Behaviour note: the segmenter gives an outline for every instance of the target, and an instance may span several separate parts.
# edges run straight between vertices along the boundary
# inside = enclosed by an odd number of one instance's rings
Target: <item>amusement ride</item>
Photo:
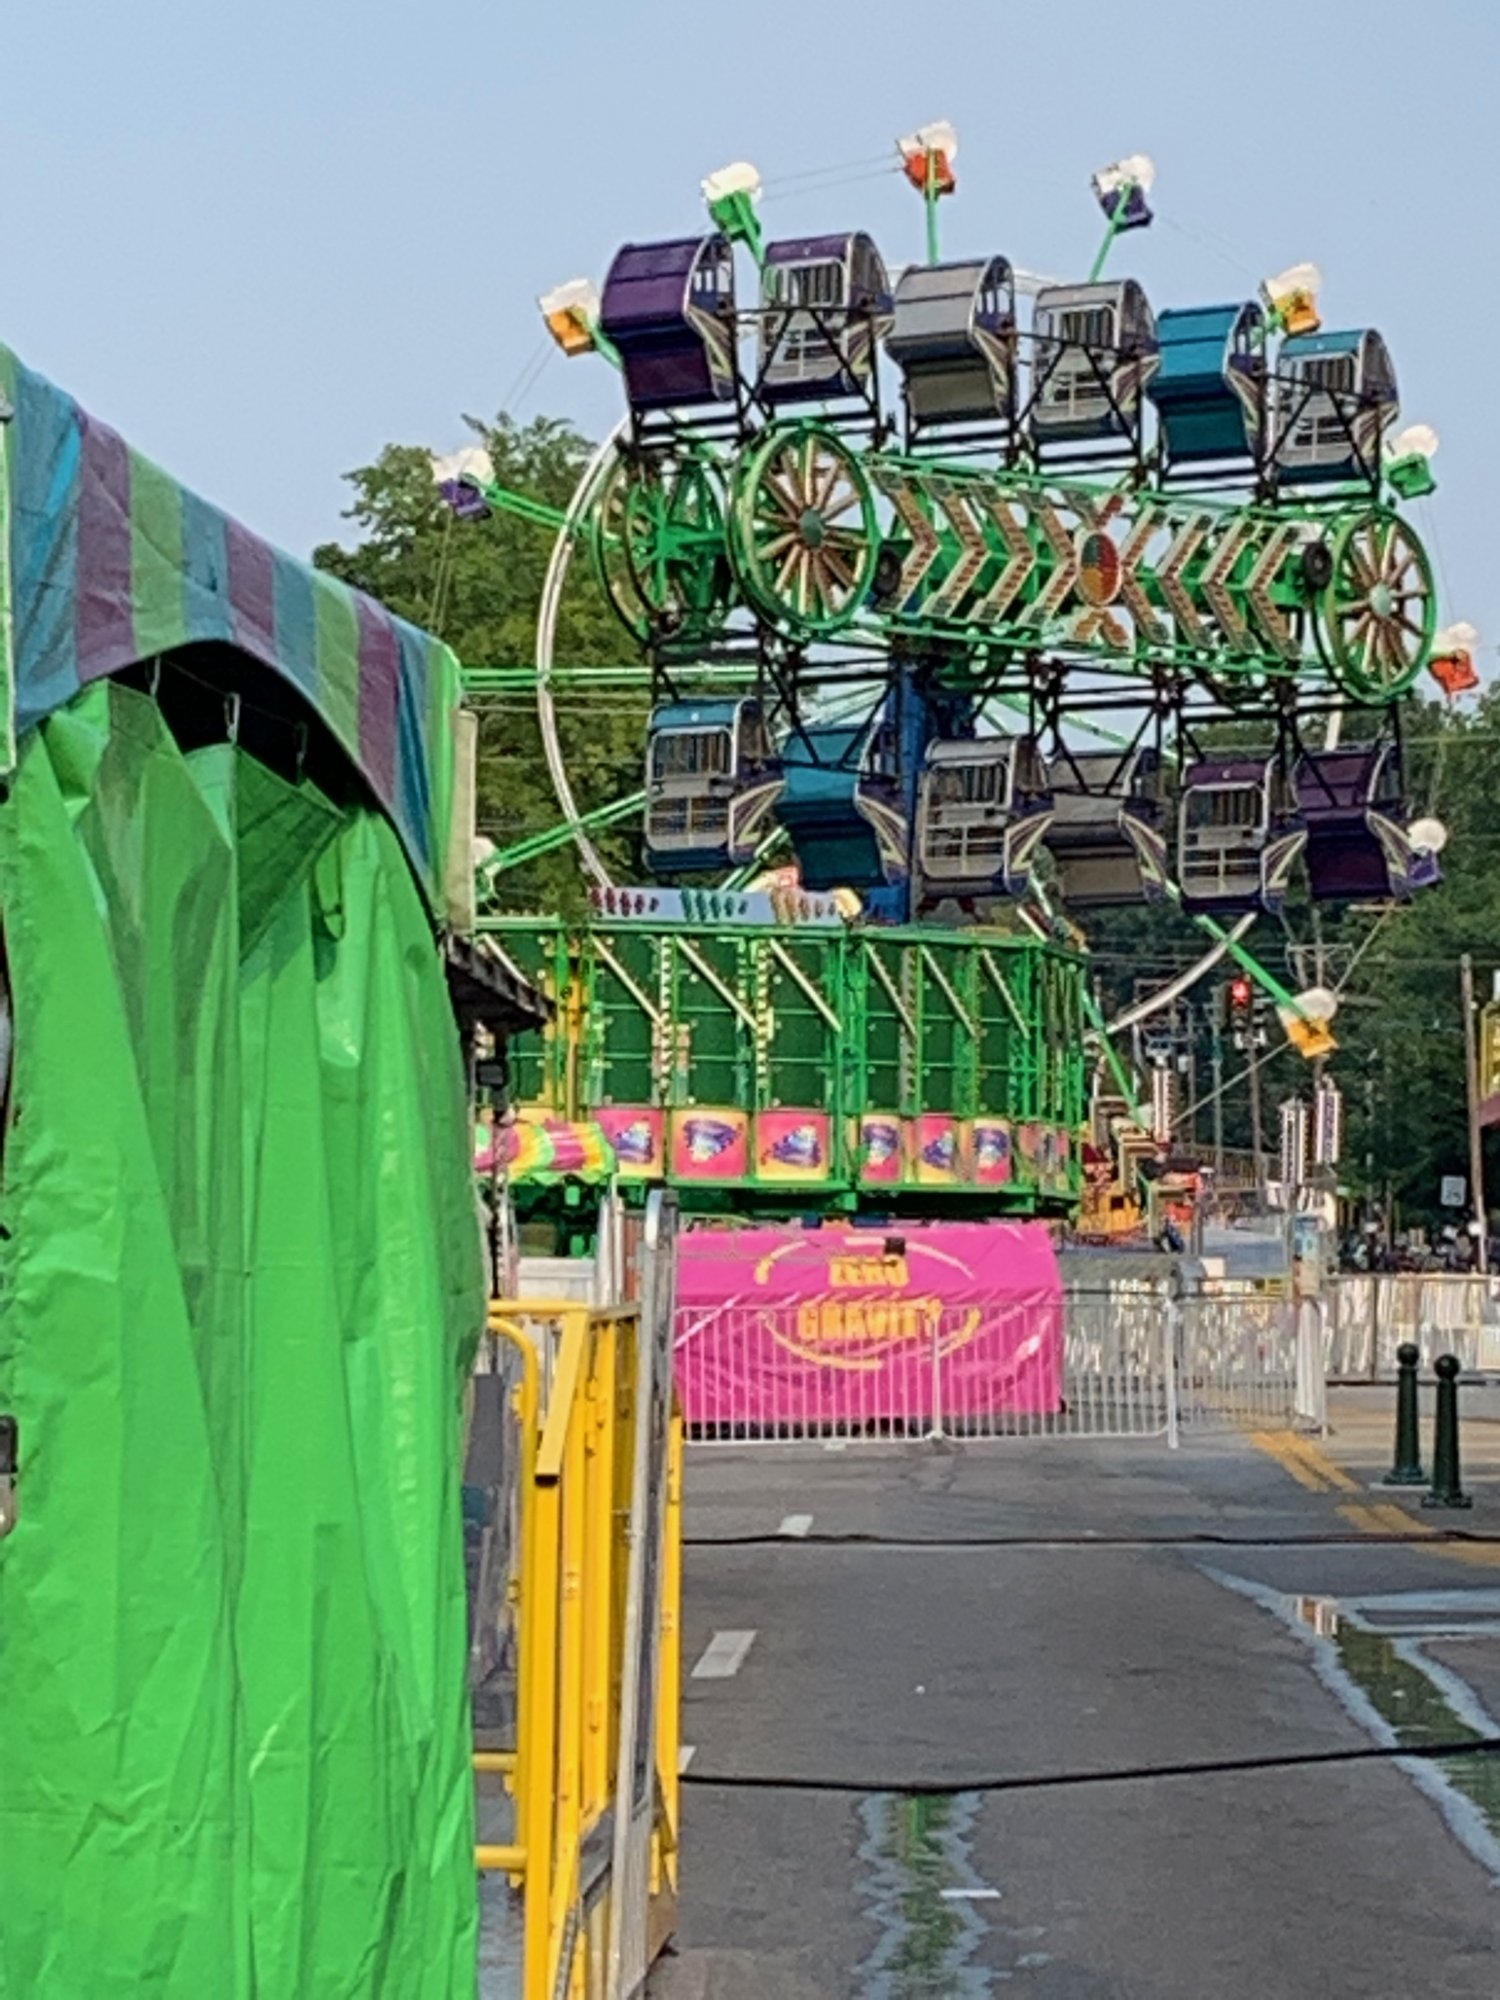
[[[571,840],[590,879],[597,922],[679,934],[824,925],[894,939],[1037,942],[1069,963],[1069,1045],[1086,1019],[1128,1108],[1136,1094],[1080,966],[1090,911],[1170,899],[1208,933],[1204,957],[1174,991],[1228,955],[1272,997],[1290,1037],[1309,1056],[1327,1052],[1335,994],[1285,988],[1242,942],[1258,915],[1279,913],[1297,879],[1313,906],[1392,907],[1437,882],[1444,827],[1412,804],[1405,773],[1401,710],[1424,669],[1449,691],[1471,684],[1470,629],[1440,626],[1432,564],[1407,509],[1433,491],[1433,432],[1400,422],[1396,368],[1378,330],[1324,326],[1317,268],[1301,263],[1224,304],[1154,304],[1136,279],[1107,274],[1121,241],[1152,223],[1153,163],[1133,155],[1092,176],[1105,236],[1086,279],[1035,280],[998,253],[948,260],[939,255],[938,211],[956,187],[954,130],[935,123],[898,142],[899,165],[926,205],[927,258],[894,273],[863,231],[768,239],[755,168],[735,163],[705,180],[706,229],[619,248],[599,289],[578,279],[540,301],[563,352],[602,356],[619,370],[624,412],[560,514],[496,485],[481,452],[434,463],[443,494],[461,519],[515,511],[556,532],[538,620],[534,673],[474,671],[476,694],[533,687],[560,825],[480,864],[483,893],[514,863]],[[620,670],[577,670],[644,697],[643,785],[626,799],[584,806],[565,757],[556,706],[574,677],[557,652],[558,608],[575,562],[591,563],[635,657]],[[646,885],[614,882],[594,835],[638,815]],[[1080,1060],[1050,1118],[1077,1133],[1087,1112],[1088,1067]],[[1052,1192],[1077,1194],[1076,1150],[1061,1136],[1043,1146],[1070,1162]],[[838,1154],[850,1106],[826,1103],[825,1153]],[[656,1047],[653,1093],[669,1117],[671,1061]],[[1044,1003],[1042,981],[1026,1002],[1000,980],[1014,1017]]]

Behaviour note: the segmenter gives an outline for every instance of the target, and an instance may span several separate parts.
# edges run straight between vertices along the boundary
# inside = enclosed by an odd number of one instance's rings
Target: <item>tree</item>
[[[314,551],[313,562],[447,640],[466,667],[530,667],[533,657],[537,612],[553,538],[548,530],[503,513],[480,522],[458,522],[436,493],[428,453],[419,447],[392,444],[372,464],[348,474],[354,498],[346,514],[357,532],[351,547],[328,543]],[[480,697],[479,828],[501,848],[557,825],[563,818],[548,778],[531,694]],[[561,706],[560,729],[566,761],[586,809],[640,788],[647,707],[643,700],[613,696],[585,711],[574,702]],[[464,419],[490,455],[498,483],[561,508],[567,504],[589,455],[588,443],[566,424],[543,416],[523,426],[502,413],[490,424]],[[573,665],[610,665],[632,658],[632,644],[583,559],[575,559],[559,620],[557,657]],[[499,878],[499,900],[507,907],[529,910],[571,909],[581,897],[581,874],[570,844]],[[598,838],[607,860],[627,880],[639,871],[637,836],[628,827],[605,830]]]
[[[1472,953],[1483,997],[1500,958],[1500,833],[1495,813],[1494,754],[1500,739],[1500,689],[1491,688],[1466,715],[1437,702],[1423,702],[1408,719],[1412,789],[1417,803],[1443,819],[1450,836],[1442,856],[1444,883],[1383,920],[1351,980],[1336,1026],[1341,1048],[1333,1066],[1348,1099],[1346,1176],[1373,1195],[1388,1189],[1406,1218],[1415,1221],[1459,1220],[1437,1206],[1441,1176],[1468,1173],[1463,1024],[1459,988],[1459,957]],[[1491,1189],[1500,1197],[1500,1154],[1491,1153],[1488,1172]]]

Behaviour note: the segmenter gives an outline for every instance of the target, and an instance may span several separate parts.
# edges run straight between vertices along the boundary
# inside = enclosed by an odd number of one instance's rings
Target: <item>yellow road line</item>
[[[1271,1458],[1307,1490],[1320,1493],[1339,1490],[1358,1491],[1359,1487],[1313,1447],[1305,1451],[1289,1432],[1255,1432],[1250,1435],[1251,1444]]]
[[[1341,1504],[1336,1511],[1364,1534],[1385,1536],[1392,1532],[1389,1523],[1381,1519],[1380,1511],[1377,1507],[1355,1504]]]
[[[1358,1493],[1364,1490],[1360,1482],[1348,1474],[1328,1457],[1311,1439],[1296,1433],[1285,1433],[1288,1449],[1329,1483],[1329,1487],[1351,1493]]]
[[[1385,1537],[1396,1535],[1420,1545],[1425,1552],[1474,1567],[1500,1567],[1500,1544],[1439,1540],[1439,1528],[1393,1502],[1367,1504],[1342,1504],[1337,1512],[1363,1533]]]
[[[1382,1531],[1427,1537],[1435,1534],[1436,1530],[1427,1522],[1409,1513],[1396,1502],[1385,1502],[1375,1505],[1371,1510],[1383,1522]]]
[[[1249,1435],[1252,1445],[1271,1458],[1305,1488],[1314,1492],[1323,1492],[1328,1490],[1321,1478],[1287,1451],[1283,1437],[1276,1433],[1256,1432]]]
[[[1396,1535],[1419,1544],[1425,1552],[1476,1567],[1500,1568],[1500,1543],[1452,1541],[1440,1538],[1440,1528],[1392,1500],[1341,1503],[1335,1511],[1361,1533],[1386,1538]],[[1367,1490],[1308,1439],[1291,1432],[1251,1432],[1249,1440],[1307,1490],[1317,1493],[1361,1493]]]

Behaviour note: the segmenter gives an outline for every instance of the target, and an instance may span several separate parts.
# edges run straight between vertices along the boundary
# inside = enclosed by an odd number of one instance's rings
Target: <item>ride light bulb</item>
[[[1317,332],[1322,324],[1316,303],[1323,282],[1320,270],[1313,262],[1302,262],[1262,282],[1261,297],[1273,319],[1288,335]]]
[[[601,305],[599,292],[589,279],[579,278],[567,282],[542,295],[538,302],[549,332],[562,352],[569,358],[594,351],[597,347],[596,330]]]

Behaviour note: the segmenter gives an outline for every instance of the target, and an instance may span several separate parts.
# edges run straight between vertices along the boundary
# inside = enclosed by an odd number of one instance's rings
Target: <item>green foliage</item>
[[[529,667],[533,660],[537,608],[554,538],[548,530],[502,513],[480,522],[459,522],[435,493],[428,453],[420,447],[389,445],[372,465],[351,472],[353,545],[326,544],[314,551],[314,562],[446,639],[466,667]],[[531,693],[480,699],[479,828],[502,848],[559,824],[562,816],[547,776]],[[645,706],[614,695],[587,710],[560,704],[560,732],[569,772],[585,811],[640,788]],[[491,456],[497,482],[561,508],[571,497],[589,453],[587,442],[558,419],[538,418],[523,426],[502,413],[492,424],[464,420]],[[557,659],[573,665],[608,665],[632,658],[630,639],[613,614],[581,553],[575,558],[559,621]],[[570,844],[499,878],[499,900],[510,908],[570,911],[581,895],[580,870]],[[635,835],[627,822],[598,836],[607,860],[626,879],[639,870]]]
[[[1465,951],[1473,956],[1478,998],[1488,999],[1493,969],[1500,965],[1500,816],[1496,810],[1495,767],[1500,744],[1500,689],[1490,689],[1470,713],[1461,716],[1437,702],[1425,703],[1409,720],[1414,797],[1444,821],[1451,836],[1442,856],[1444,882],[1386,920],[1356,968],[1335,1026],[1341,1047],[1333,1068],[1347,1099],[1346,1176],[1376,1194],[1388,1186],[1405,1218],[1431,1221],[1456,1219],[1437,1208],[1439,1176],[1468,1173],[1463,1024],[1458,962]],[[1500,1155],[1490,1157],[1486,1175],[1494,1207],[1500,1206]],[[1371,922],[1349,917],[1341,928],[1356,948]]]

